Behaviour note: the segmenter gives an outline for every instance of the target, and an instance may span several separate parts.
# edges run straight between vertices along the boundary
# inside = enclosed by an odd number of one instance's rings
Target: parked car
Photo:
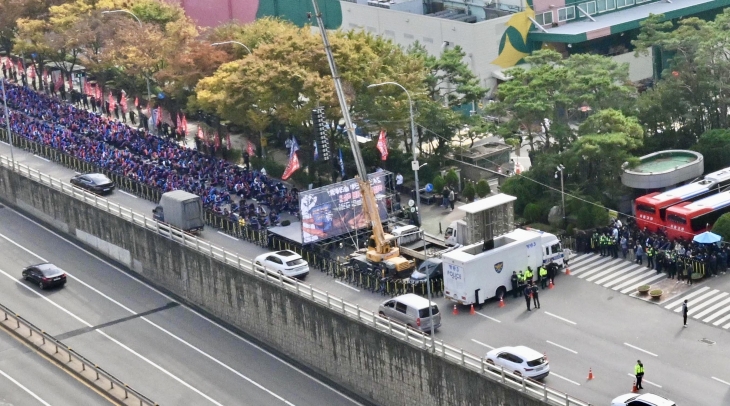
[[[411,274],[410,279],[413,282],[426,282],[427,278],[433,280],[439,280],[443,278],[443,261],[439,258],[428,258],[426,261],[422,262],[416,271]]]
[[[92,173],[90,174],[80,174],[71,178],[71,183],[76,186],[90,191],[94,193],[102,195],[105,194],[110,193],[114,190],[115,186],[114,184],[106,175],[98,173]]]
[[[270,273],[281,274],[290,277],[294,277],[303,279],[309,274],[309,267],[307,262],[298,254],[289,250],[283,250],[275,252],[259,255],[254,259],[254,263],[258,268],[262,268]]]
[[[611,406],[677,406],[674,402],[660,396],[648,393],[644,394],[628,393],[629,394],[622,395],[612,400]]]
[[[41,264],[26,267],[22,272],[23,279],[36,283],[43,291],[43,289],[55,286],[62,286],[67,282],[66,273],[55,265],[48,263]]]
[[[549,373],[549,363],[546,357],[542,354],[526,346],[516,346],[512,347],[505,347],[497,348],[488,352],[485,357],[486,363],[501,367],[517,376],[521,376],[538,380],[545,378]]]
[[[435,330],[441,327],[441,315],[437,306],[432,300],[431,305],[431,314],[433,319],[429,318],[429,300],[415,294],[405,294],[383,302],[379,305],[379,315],[402,323],[412,328],[425,332],[430,332],[432,323]]]

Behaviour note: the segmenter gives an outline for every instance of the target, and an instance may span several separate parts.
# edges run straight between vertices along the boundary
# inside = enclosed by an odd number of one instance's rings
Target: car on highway
[[[42,290],[46,288],[57,286],[63,286],[67,280],[66,273],[61,269],[50,263],[41,263],[43,264],[32,265],[25,268],[22,272],[23,279],[36,283]]]
[[[308,263],[298,254],[290,250],[281,250],[275,252],[259,255],[254,259],[254,263],[259,269],[263,268],[269,273],[286,275],[285,276],[303,279],[308,275],[309,271]]]
[[[73,185],[100,195],[111,193],[115,189],[115,184],[106,175],[98,173],[91,173],[89,174],[79,174],[75,176],[70,180]]]
[[[424,282],[428,279],[439,280],[443,278],[443,261],[439,258],[428,258],[426,261],[422,262],[418,269],[411,274],[410,278],[411,282],[417,283]]]
[[[498,367],[502,367],[507,371],[517,376],[521,376],[538,380],[545,378],[549,373],[549,362],[545,356],[537,351],[525,346],[516,346],[512,347],[501,347],[490,351],[486,354],[485,359],[487,363]]]
[[[611,406],[676,406],[675,402],[667,399],[660,396],[648,393],[645,394],[630,393],[622,395],[612,400]]]
[[[416,294],[408,293],[385,301],[380,304],[378,312],[380,316],[397,321],[406,325],[411,328],[419,330],[423,332],[430,333],[432,324],[434,332],[441,327],[441,315],[438,307],[435,303],[431,302],[431,309],[429,313],[429,300]]]

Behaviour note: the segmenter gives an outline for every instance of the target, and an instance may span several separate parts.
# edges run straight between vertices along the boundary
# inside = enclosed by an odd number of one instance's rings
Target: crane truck
[[[315,16],[324,45],[326,54],[333,79],[338,99],[345,123],[348,138],[353,154],[358,174],[356,178],[359,185],[362,199],[362,211],[367,217],[372,227],[372,234],[368,242],[368,246],[364,254],[357,252],[351,255],[351,263],[355,264],[360,267],[379,268],[392,274],[408,277],[415,267],[414,261],[403,258],[393,236],[385,233],[380,218],[375,195],[370,184],[351,117],[336,64],[332,52],[326,29],[323,23],[320,10],[316,0],[312,0]]]

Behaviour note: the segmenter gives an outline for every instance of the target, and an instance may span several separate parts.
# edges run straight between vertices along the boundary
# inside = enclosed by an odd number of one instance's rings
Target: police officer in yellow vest
[[[533,278],[533,272],[529,266],[528,267],[524,274],[525,280],[526,283],[529,284],[532,282]]]
[[[643,377],[644,373],[644,369],[643,365],[640,360],[637,360],[637,366],[636,364],[635,369],[636,385],[637,389],[643,389],[642,382]]]
[[[518,276],[517,274],[518,280],[518,288],[519,294],[522,294],[524,290],[525,285],[526,285],[525,281],[526,281],[523,271],[519,271]]]
[[[548,272],[544,265],[539,268],[538,275],[541,283],[541,287],[544,289],[546,288],[548,281]]]

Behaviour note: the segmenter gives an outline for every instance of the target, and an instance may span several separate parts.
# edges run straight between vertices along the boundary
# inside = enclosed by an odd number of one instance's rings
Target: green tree
[[[435,193],[441,193],[446,183],[444,179],[441,175],[436,175],[438,176],[435,176],[432,182],[434,189]]]
[[[448,170],[444,178],[447,184],[448,185],[455,188],[457,187],[459,183],[459,179],[458,175],[454,169],[449,169],[451,170]]]
[[[730,130],[726,129],[714,129],[704,133],[700,136],[699,141],[692,149],[702,154],[704,158],[705,172],[713,172],[730,166]]]
[[[711,231],[716,234],[722,236],[723,241],[730,241],[730,213],[726,213],[721,216],[714,224]]]
[[[530,203],[525,206],[523,217],[527,223],[536,223],[541,221],[543,216],[542,217],[542,212],[541,208],[538,204],[534,203]]]
[[[483,179],[482,179],[477,182],[476,187],[476,191],[477,195],[481,198],[485,197],[491,193],[491,189],[487,180]]]
[[[472,183],[470,182],[468,183],[467,183],[462,192],[462,194],[466,200],[468,202],[469,202],[473,201],[476,193],[475,189]]]

